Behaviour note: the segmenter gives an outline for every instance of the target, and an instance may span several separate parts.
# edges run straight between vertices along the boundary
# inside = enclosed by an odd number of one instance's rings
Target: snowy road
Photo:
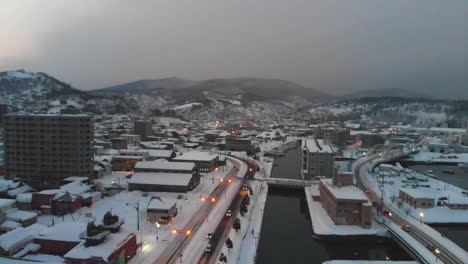
[[[401,228],[403,226],[409,227],[411,231],[407,233],[420,244],[430,249],[431,255],[433,256],[420,255],[425,259],[427,263],[432,263],[436,258],[446,263],[454,263],[459,264],[466,263],[465,260],[468,259],[468,254],[462,249],[449,240],[443,237],[436,231],[430,227],[411,218],[401,214],[399,211],[384,201],[382,201],[382,196],[378,190],[378,186],[373,185],[366,176],[371,165],[375,160],[377,163],[382,156],[376,155],[364,159],[354,167],[354,172],[358,185],[366,191],[375,206],[379,208],[383,208],[393,214],[388,219]],[[391,157],[385,157],[387,160],[401,155],[401,153],[392,153]]]
[[[178,229],[174,235],[176,236],[153,263],[161,264],[166,263],[173,263],[177,261],[181,261],[188,258],[192,259],[192,256],[184,256],[183,252],[190,252],[190,250],[186,250],[190,245],[195,236],[198,240],[201,236],[201,233],[206,229],[205,221],[208,225],[208,218],[215,218],[210,215],[220,210],[216,210],[221,201],[226,197],[228,191],[231,197],[230,189],[234,189],[239,190],[241,185],[241,181],[236,180],[229,184],[219,184],[210,196],[187,224],[182,229]],[[237,174],[245,174],[246,170],[239,169],[243,166],[238,164],[236,169],[231,170],[227,177],[228,178],[242,178]],[[197,255],[197,252],[192,252],[189,254]],[[210,202],[213,197],[216,202]],[[214,217],[219,218],[218,214]],[[202,234],[204,236],[207,234]]]

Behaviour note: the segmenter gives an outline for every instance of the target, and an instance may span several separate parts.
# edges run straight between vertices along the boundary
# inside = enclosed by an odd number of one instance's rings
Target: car
[[[225,216],[229,217],[232,216],[232,210],[228,209],[230,210],[227,210]]]
[[[388,211],[384,210],[383,213],[383,215],[387,217],[391,217],[392,215],[392,213]]]
[[[402,227],[402,231],[403,230],[407,232],[410,232],[411,231],[411,227],[407,225],[403,225]]]
[[[148,193],[144,192],[143,194],[142,192],[142,197],[147,197],[148,195]]]
[[[211,253],[213,248],[211,243],[208,243],[208,244],[205,249],[206,254],[207,253]]]
[[[212,239],[213,233],[208,233],[207,235],[207,239],[210,240]]]
[[[126,179],[130,179],[133,175],[134,174],[128,174],[124,177],[126,177]]]

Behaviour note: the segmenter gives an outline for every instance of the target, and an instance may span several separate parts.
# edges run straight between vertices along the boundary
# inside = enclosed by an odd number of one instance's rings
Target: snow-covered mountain
[[[197,116],[203,115],[207,118],[244,116],[251,117],[268,114],[275,115],[274,111],[265,111],[276,109],[280,112],[293,112],[300,108],[308,106],[330,96],[288,81],[273,79],[247,78],[212,79],[197,82],[178,78],[168,78],[157,80],[144,80],[90,91],[94,94],[105,95],[120,94],[137,101],[143,112],[153,114],[180,114],[187,118],[193,119]]]
[[[97,113],[104,112],[106,113],[119,112],[138,111],[137,103],[121,97],[99,96],[73,88],[71,85],[61,81],[47,74],[39,72],[35,73],[22,70],[11,70],[13,71],[0,72],[0,102],[6,102],[13,112],[43,112],[55,113],[64,108],[76,108]]]

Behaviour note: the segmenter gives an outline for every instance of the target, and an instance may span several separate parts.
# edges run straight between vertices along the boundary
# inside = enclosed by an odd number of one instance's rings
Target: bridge
[[[264,181],[270,186],[271,186],[294,189],[301,189],[314,184],[318,184],[318,181],[302,180],[298,179],[278,178],[266,178],[264,179],[255,179],[257,180]]]
[[[383,209],[388,210],[392,215],[391,217],[384,219],[384,225],[391,234],[415,256],[423,263],[452,263],[457,264],[466,263],[465,260],[468,259],[468,254],[461,248],[450,240],[444,237],[438,232],[429,226],[403,214],[397,209],[390,204],[383,201],[380,190],[367,179],[366,174],[371,172],[377,166],[385,162],[395,161],[402,157],[418,151],[418,148],[406,152],[390,148],[381,153],[377,153],[356,162],[353,171],[359,187],[363,189],[367,189],[367,194],[374,204],[380,211]],[[404,226],[407,231],[403,230]]]

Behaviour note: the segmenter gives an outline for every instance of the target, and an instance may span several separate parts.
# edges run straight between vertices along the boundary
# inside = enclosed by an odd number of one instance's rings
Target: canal
[[[286,190],[270,188],[267,199],[258,250],[256,263],[264,264],[320,263],[329,260],[411,260],[410,256],[394,242],[389,239],[344,240],[334,241],[319,240],[314,238],[309,214],[303,190]],[[293,178],[300,179],[301,151],[298,147],[287,151],[285,156],[275,158],[275,165],[272,172],[272,177]]]

